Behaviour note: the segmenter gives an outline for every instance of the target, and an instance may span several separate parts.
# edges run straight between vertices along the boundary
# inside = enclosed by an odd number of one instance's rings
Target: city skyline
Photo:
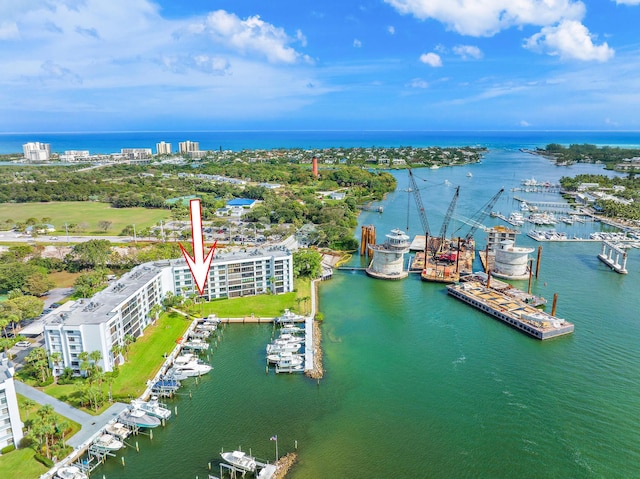
[[[640,13],[640,0],[523,0],[516,2],[505,0],[368,0],[310,4],[288,0],[264,3],[253,1],[183,2],[139,0],[37,0],[0,5],[0,133],[75,131],[302,130],[639,130],[640,88],[635,80],[640,76],[640,43],[636,32]]]

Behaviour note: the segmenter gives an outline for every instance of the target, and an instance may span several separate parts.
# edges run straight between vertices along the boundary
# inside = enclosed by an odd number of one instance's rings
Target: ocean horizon
[[[118,153],[123,148],[151,148],[155,154],[156,144],[162,141],[171,143],[173,151],[177,150],[179,142],[188,140],[200,142],[200,150],[227,150],[236,151],[262,149],[295,148],[307,149],[367,147],[420,147],[439,146],[443,147],[480,146],[491,148],[532,148],[544,146],[550,143],[571,144],[591,143],[598,145],[640,147],[640,131],[572,130],[481,130],[475,131],[435,130],[254,130],[204,131],[192,130],[188,131],[128,131],[94,132],[0,133],[0,154],[21,153],[23,144],[30,142],[51,143],[51,152],[62,153],[67,150],[89,150],[90,154],[103,154]]]

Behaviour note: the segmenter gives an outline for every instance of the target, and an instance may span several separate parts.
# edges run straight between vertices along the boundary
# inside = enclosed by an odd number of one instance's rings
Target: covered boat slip
[[[448,293],[457,298],[531,336],[542,340],[574,332],[574,325],[562,319],[557,318],[534,307],[527,303],[486,287],[478,282],[469,282],[447,286]]]

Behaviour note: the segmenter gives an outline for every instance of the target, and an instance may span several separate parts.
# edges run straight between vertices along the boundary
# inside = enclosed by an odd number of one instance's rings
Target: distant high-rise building
[[[163,154],[167,154],[167,155],[172,153],[172,148],[171,143],[166,143],[165,141],[161,141],[161,142],[156,144],[156,154],[160,155]]]
[[[130,159],[143,159],[150,158],[152,154],[151,148],[121,148],[121,154],[128,157]]]
[[[23,424],[20,419],[19,411],[13,376],[15,372],[14,366],[7,358],[4,353],[0,353],[0,448],[13,445],[17,448],[19,443],[23,436]]]
[[[199,146],[199,142],[193,142],[188,140],[183,142],[179,142],[179,153],[183,154],[186,153],[198,151],[200,150]]]
[[[44,161],[49,161],[51,153],[50,144],[37,142],[30,142],[23,145],[23,153],[25,158],[29,161],[39,162]]]

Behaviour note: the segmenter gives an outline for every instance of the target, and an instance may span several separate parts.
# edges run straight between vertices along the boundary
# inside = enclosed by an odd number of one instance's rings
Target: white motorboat
[[[305,319],[304,316],[299,315],[292,312],[288,309],[285,309],[284,313],[280,317],[275,318],[275,322],[280,324],[285,323],[304,322]]]
[[[119,418],[120,422],[126,425],[139,427],[142,428],[154,428],[162,424],[159,418],[149,415],[144,411],[134,406],[133,405],[130,409],[122,413]]]
[[[88,479],[88,475],[80,470],[77,466],[66,466],[59,468],[56,472],[56,477],[60,479]]]
[[[168,369],[165,376],[168,379],[176,380],[177,381],[181,381],[186,380],[188,376],[184,373],[175,368],[171,367],[173,368]]]
[[[157,396],[152,396],[148,401],[144,401],[140,399],[136,399],[131,402],[132,406],[139,409],[143,411],[147,414],[151,416],[155,417],[159,419],[169,419],[171,416],[171,410],[167,408],[165,404],[160,403]]]
[[[116,423],[105,425],[105,432],[117,438],[122,441],[128,437],[132,432],[124,425],[118,422],[114,422]]]
[[[276,362],[276,366],[280,368],[295,368],[302,365],[304,361],[303,357],[300,355],[296,355],[290,354],[292,355],[285,355],[281,356],[279,360]]]
[[[277,340],[267,346],[266,349],[267,354],[286,352],[295,352],[299,351],[301,347],[301,343],[295,343],[287,341],[282,342],[278,342]]]
[[[294,335],[290,333],[282,333],[275,341],[279,342],[300,343],[304,343],[304,338],[299,337]]]
[[[93,446],[106,451],[116,451],[120,449],[124,446],[123,442],[121,441],[111,434],[106,433],[101,435],[93,442]]]
[[[471,172],[468,172],[466,176],[468,177],[472,177],[473,176]]]
[[[180,376],[192,377],[196,376],[200,376],[211,372],[212,366],[201,362],[197,359],[193,359],[183,363],[175,363],[172,369],[174,373]]]
[[[242,451],[234,451],[230,452],[225,452],[221,453],[221,456],[224,461],[239,469],[249,472],[255,472],[257,466],[255,458],[249,455]]]
[[[285,325],[283,324],[280,330],[282,334],[291,334],[302,333],[304,332],[304,328],[290,324],[292,325]]]
[[[267,355],[267,359],[268,363],[272,364],[276,364],[282,360],[286,358],[300,358],[300,364],[302,364],[302,356],[298,354],[294,354],[293,352],[284,351],[286,352],[272,353]]]
[[[209,343],[208,343],[202,339],[196,338],[187,341],[183,343],[183,348],[197,350],[208,350],[209,348]]]

